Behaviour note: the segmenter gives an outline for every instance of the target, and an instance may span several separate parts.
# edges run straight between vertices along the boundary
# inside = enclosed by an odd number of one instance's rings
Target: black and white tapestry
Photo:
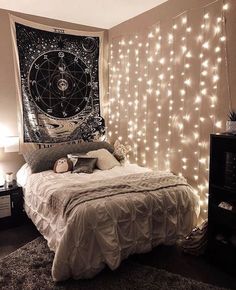
[[[99,67],[100,37],[88,35],[76,35],[68,34],[62,29],[53,28],[49,31],[28,26],[21,23],[15,22],[15,34],[18,53],[21,83],[21,93],[23,143],[51,144],[64,142],[83,141],[92,141],[100,138],[105,132],[104,120],[101,116],[100,111],[99,78]]]

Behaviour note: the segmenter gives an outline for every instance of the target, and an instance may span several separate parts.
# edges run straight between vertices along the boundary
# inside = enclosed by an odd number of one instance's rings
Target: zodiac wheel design
[[[44,113],[52,118],[63,119],[71,118],[81,112],[86,106],[88,102],[91,89],[91,80],[90,69],[75,55],[69,52],[60,50],[53,50],[45,53],[36,58],[30,67],[28,80],[29,88],[32,99],[38,108]]]
[[[85,51],[90,53],[94,51],[97,47],[96,41],[95,41],[93,37],[87,37],[83,40],[82,45],[82,46]]]

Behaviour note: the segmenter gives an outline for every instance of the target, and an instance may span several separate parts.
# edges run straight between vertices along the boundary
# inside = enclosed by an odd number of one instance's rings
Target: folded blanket
[[[68,184],[58,190],[53,192],[50,196],[48,202],[49,210],[52,210],[55,214],[60,212],[67,218],[71,211],[78,205],[87,202],[107,197],[129,193],[136,193],[140,192],[145,193],[155,192],[162,189],[179,186],[183,186],[190,187],[190,186],[183,177],[176,176],[171,174],[166,176],[160,176],[158,172],[148,172],[142,173],[129,175],[105,180],[101,180],[92,182],[88,184]]]

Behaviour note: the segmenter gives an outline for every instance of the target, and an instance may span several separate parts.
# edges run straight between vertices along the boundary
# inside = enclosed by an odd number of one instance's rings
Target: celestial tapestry
[[[102,136],[105,132],[105,127],[104,120],[100,114],[99,77],[99,63],[100,37],[88,35],[78,35],[66,34],[63,29],[52,29],[55,31],[48,31],[32,27],[15,22],[15,29],[16,43],[18,51],[19,64],[21,81],[21,100],[23,116],[22,118],[23,134],[23,143],[30,143],[47,144],[76,141],[92,141]]]

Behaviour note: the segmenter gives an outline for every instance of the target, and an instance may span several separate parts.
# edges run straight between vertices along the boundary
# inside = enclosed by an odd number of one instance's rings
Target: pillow
[[[104,142],[85,142],[74,144],[63,144],[48,148],[44,148],[33,151],[25,152],[24,157],[25,161],[27,162],[31,169],[32,173],[36,173],[52,169],[54,164],[57,160],[66,156],[71,153],[78,153],[85,154],[90,151],[99,149],[104,148],[108,149],[113,154],[114,148],[110,143]]]
[[[79,157],[82,157],[87,158],[85,157],[90,158],[85,154],[77,153],[73,153],[71,154],[67,154],[67,156],[72,162],[73,163],[73,167],[75,166]]]
[[[96,165],[99,169],[103,170],[107,170],[112,168],[116,166],[120,166],[120,164],[117,160],[108,150],[104,149],[98,149],[100,150],[91,151],[86,154],[90,157],[93,157],[98,159]]]
[[[127,153],[131,150],[131,146],[129,145],[125,145],[121,144],[119,140],[116,140],[114,144],[114,150],[113,154],[116,158],[118,161],[122,161],[126,159],[127,155]]]
[[[63,173],[68,171],[72,171],[73,167],[73,164],[71,160],[67,158],[60,158],[60,159],[56,161],[53,167],[53,171],[56,173]]]
[[[98,158],[82,157],[78,157],[75,165],[73,171],[73,173],[93,173],[93,171],[96,165],[97,159]]]

